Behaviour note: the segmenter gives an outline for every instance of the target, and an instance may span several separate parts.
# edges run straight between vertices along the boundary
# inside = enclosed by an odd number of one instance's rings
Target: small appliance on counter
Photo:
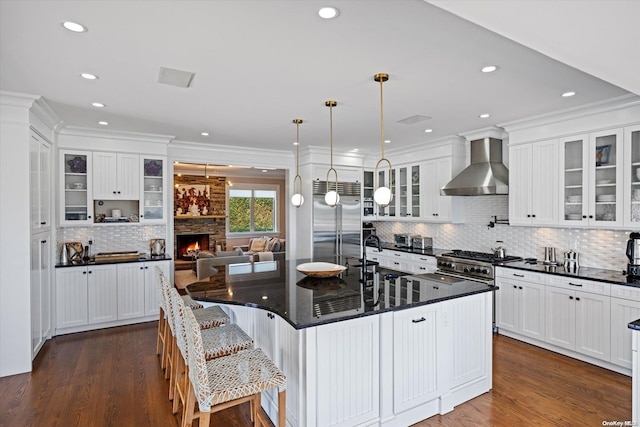
[[[150,255],[153,257],[163,257],[165,256],[166,244],[165,239],[150,239]]]
[[[407,248],[411,248],[412,242],[412,236],[409,234],[394,234],[394,246],[399,247]]]
[[[414,250],[419,250],[432,249],[433,247],[433,241],[431,237],[427,237],[416,235],[414,235],[411,240],[411,245]]]
[[[74,263],[80,262],[83,260],[84,252],[84,248],[82,242],[67,242],[65,244],[66,258],[67,262]]]
[[[564,253],[564,267],[567,272],[577,273],[579,266],[579,255],[575,250],[571,250]]]
[[[634,278],[640,278],[640,233],[634,232],[630,234],[628,242],[627,240],[626,255],[629,261],[627,268],[627,276]]]
[[[544,264],[554,265],[558,265],[557,261],[556,252],[556,248],[554,247],[544,247]]]

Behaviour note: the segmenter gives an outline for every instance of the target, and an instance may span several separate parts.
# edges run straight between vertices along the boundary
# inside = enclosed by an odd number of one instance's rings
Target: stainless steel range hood
[[[509,171],[502,162],[502,140],[494,138],[487,137],[485,138],[471,141],[470,146],[470,155],[471,163],[453,179],[440,189],[440,194],[444,196],[472,196],[485,195],[508,194]]]

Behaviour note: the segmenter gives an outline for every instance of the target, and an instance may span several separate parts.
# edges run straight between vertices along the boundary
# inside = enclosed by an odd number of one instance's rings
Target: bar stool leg
[[[285,390],[278,392],[278,427],[286,427],[286,390]]]

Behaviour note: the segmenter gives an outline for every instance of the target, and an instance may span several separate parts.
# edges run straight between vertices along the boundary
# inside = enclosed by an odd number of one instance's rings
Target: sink
[[[139,259],[139,253],[136,251],[120,251],[116,252],[102,252],[95,254],[94,258],[96,263],[103,262],[125,261],[128,260],[135,260]]]

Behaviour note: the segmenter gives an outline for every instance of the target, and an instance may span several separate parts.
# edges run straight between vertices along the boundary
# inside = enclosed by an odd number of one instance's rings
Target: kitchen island
[[[448,413],[457,405],[490,390],[492,383],[492,286],[463,280],[453,280],[430,274],[400,277],[376,272],[374,267],[365,275],[355,259],[331,260],[344,266],[347,262],[352,265],[338,277],[319,279],[306,277],[296,270],[296,266],[309,260],[277,260],[271,261],[229,265],[219,269],[209,281],[188,285],[187,290],[194,299],[221,304],[287,376],[287,426],[406,426],[437,414]],[[277,397],[266,391],[263,395],[263,407],[272,419],[277,419]]]

